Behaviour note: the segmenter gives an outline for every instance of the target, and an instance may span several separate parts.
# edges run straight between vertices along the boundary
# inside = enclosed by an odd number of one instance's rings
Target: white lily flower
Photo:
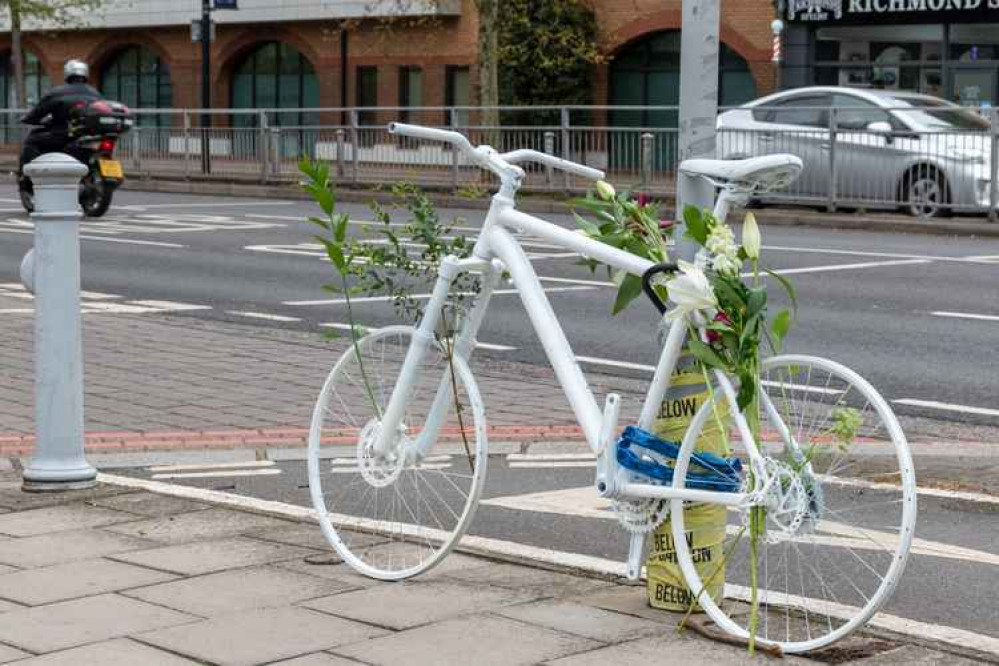
[[[741,263],[737,258],[733,258],[728,255],[720,254],[713,257],[711,265],[714,270],[719,274],[725,276],[734,276],[741,270]]]
[[[610,201],[614,199],[616,192],[613,186],[605,181],[601,180],[596,182],[595,187],[596,192],[599,198],[605,201]]]
[[[717,308],[718,304],[716,296],[706,275],[700,268],[686,261],[680,260],[678,265],[683,274],[674,278],[667,283],[668,299],[677,305],[666,317],[670,321],[678,319],[693,312]]]
[[[752,260],[756,260],[760,257],[761,241],[761,235],[756,220],[755,215],[751,212],[747,212],[745,218],[742,230],[742,245],[748,257]]]

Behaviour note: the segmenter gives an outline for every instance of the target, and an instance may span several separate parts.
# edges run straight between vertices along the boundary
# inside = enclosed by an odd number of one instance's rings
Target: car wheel
[[[929,167],[921,167],[914,170],[907,176],[904,191],[904,206],[909,214],[922,219],[931,219],[941,216],[948,210],[946,206],[949,201],[949,195],[946,180],[936,169]]]

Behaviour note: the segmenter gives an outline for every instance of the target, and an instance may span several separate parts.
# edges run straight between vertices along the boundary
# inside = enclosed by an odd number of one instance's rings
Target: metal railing
[[[487,143],[499,149],[534,148],[605,170],[614,184],[664,196],[673,192],[678,158],[678,128],[669,125],[677,117],[677,107],[592,107],[398,108],[211,110],[212,127],[200,127],[201,110],[137,110],[136,128],[122,138],[116,152],[131,178],[215,178],[277,185],[297,179],[298,161],[304,156],[330,161],[337,181],[360,186],[406,181],[425,186],[478,193],[491,190],[491,178],[448,147],[389,135],[385,125],[397,121],[452,128],[467,134],[473,143]],[[996,172],[999,165],[999,120],[996,109],[967,110],[984,118],[980,128],[960,130],[938,127],[915,129],[904,120],[914,109],[899,109],[889,128],[857,122],[874,113],[889,119],[888,110],[800,109],[806,119],[821,112],[822,124],[796,126],[766,121],[769,109],[757,108],[723,116],[718,133],[717,156],[732,159],[779,152],[795,153],[805,160],[806,170],[788,191],[769,194],[767,200],[823,207],[827,210],[913,207],[920,196],[932,198],[935,185],[939,203],[948,210],[993,214],[999,203]],[[525,190],[580,192],[590,184],[573,176],[542,167],[529,167]],[[15,163],[24,130],[17,123],[18,113],[5,110],[0,118],[0,158]],[[660,125],[642,123],[653,117]],[[780,113],[796,111],[785,106]]]

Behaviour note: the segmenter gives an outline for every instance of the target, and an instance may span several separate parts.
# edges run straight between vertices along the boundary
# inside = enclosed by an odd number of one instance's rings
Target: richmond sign
[[[787,0],[787,19],[794,22],[847,23],[856,24],[887,21],[903,23],[984,22],[999,22],[999,0]]]

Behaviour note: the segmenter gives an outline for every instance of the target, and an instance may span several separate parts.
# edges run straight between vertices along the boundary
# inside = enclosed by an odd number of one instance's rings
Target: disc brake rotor
[[[362,476],[371,486],[380,488],[388,486],[397,480],[405,464],[405,456],[399,453],[407,449],[406,445],[409,439],[404,430],[395,438],[389,451],[384,454],[379,454],[375,449],[382,429],[380,420],[373,419],[365,425],[360,434],[356,452],[358,466]]]

